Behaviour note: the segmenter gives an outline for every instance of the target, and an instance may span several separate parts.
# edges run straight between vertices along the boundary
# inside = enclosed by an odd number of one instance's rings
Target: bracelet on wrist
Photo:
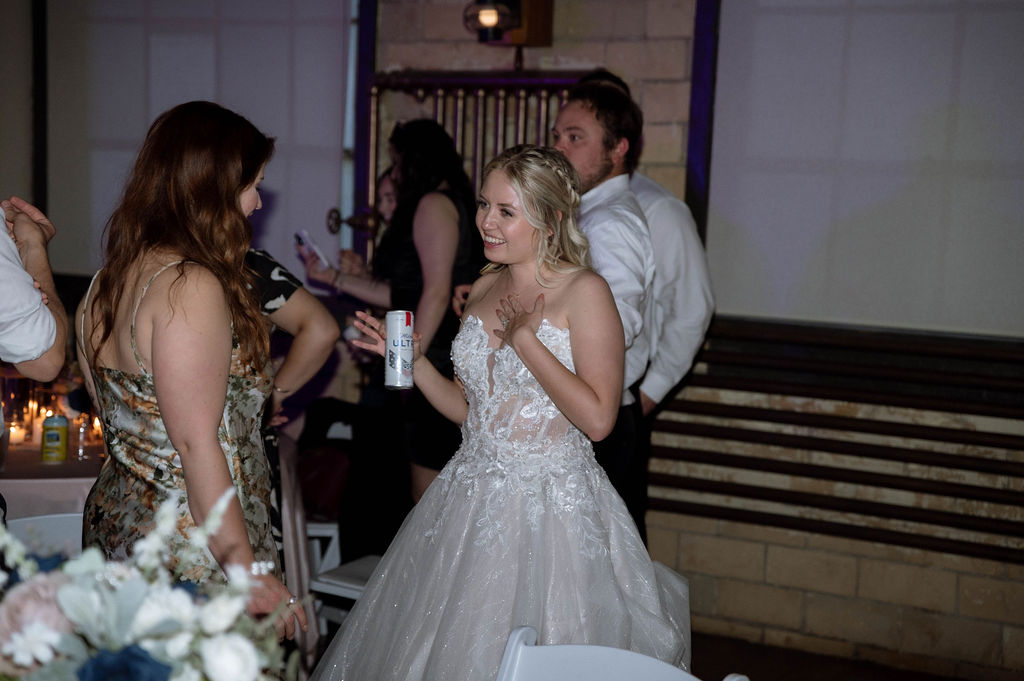
[[[273,391],[279,393],[288,393],[293,392],[290,390],[281,388],[275,384],[274,383],[272,387],[273,387]]]
[[[250,569],[249,571],[252,576],[264,576],[272,574],[274,571],[275,565],[274,561],[255,561],[250,564]]]

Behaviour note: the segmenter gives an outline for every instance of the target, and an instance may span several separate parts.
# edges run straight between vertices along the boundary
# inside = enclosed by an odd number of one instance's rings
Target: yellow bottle
[[[68,445],[68,421],[66,417],[60,414],[49,415],[43,422],[42,433],[42,462],[47,463],[58,463],[66,461]]]

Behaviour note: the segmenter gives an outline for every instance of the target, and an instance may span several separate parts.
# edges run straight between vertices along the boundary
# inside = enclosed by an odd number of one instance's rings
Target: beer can
[[[413,339],[414,317],[413,312],[402,310],[393,310],[386,313],[386,346],[385,379],[384,385],[388,389],[407,389],[413,387]]]
[[[66,461],[68,445],[68,420],[64,415],[55,414],[44,418],[42,429],[42,462],[47,463],[58,463]]]

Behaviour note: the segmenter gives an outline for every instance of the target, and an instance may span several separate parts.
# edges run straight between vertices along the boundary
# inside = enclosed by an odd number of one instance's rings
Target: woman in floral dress
[[[292,597],[282,582],[269,517],[271,482],[259,428],[263,407],[272,386],[267,370],[268,334],[244,260],[253,232],[246,216],[261,206],[258,186],[274,143],[244,118],[211,102],[188,102],[163,113],[150,127],[120,203],[107,224],[104,268],[98,272],[78,310],[78,352],[90,393],[101,414],[109,455],[89,495],[84,512],[84,544],[97,546],[111,559],[124,558],[153,526],[155,509],[172,498],[178,502],[178,532],[168,549],[170,568],[180,579],[198,583],[225,579],[225,567],[236,564],[253,573],[255,582],[248,609],[256,617],[272,612]],[[227,489],[235,490],[203,557],[195,563],[181,564],[177,556]],[[305,629],[305,615],[298,607],[286,609],[276,622],[279,634],[292,637],[297,623]]]

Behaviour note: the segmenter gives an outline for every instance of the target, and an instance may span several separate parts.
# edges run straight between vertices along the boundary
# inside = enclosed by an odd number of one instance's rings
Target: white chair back
[[[24,544],[29,553],[42,557],[62,554],[70,558],[79,555],[82,549],[82,512],[41,515],[7,520],[7,530]]]
[[[643,681],[700,681],[696,677],[683,670],[654,658],[631,651],[606,646],[573,644],[557,645],[536,645],[537,633],[532,627],[524,626],[512,631],[495,681],[630,681],[643,679]],[[729,675],[730,681],[748,681],[743,675]]]
[[[368,556],[346,563],[341,563],[339,530],[336,523],[307,522],[298,473],[298,454],[296,440],[280,434],[279,441],[284,555],[287,585],[295,595],[313,594],[304,606],[310,630],[296,634],[304,665],[299,671],[299,681],[307,678],[317,658],[319,637],[327,632],[328,620],[340,622],[348,611],[325,605],[319,597],[327,594],[357,600],[381,556]],[[320,538],[328,540],[325,548],[321,548]]]
[[[310,566],[307,538],[307,527],[300,485],[297,472],[297,446],[293,438],[281,434],[278,443],[280,477],[282,532],[284,563],[287,585],[293,594],[301,598],[305,597],[309,588]],[[306,679],[315,664],[321,631],[314,604],[308,600],[303,604],[308,624],[308,631],[296,630],[296,641],[302,660],[298,674],[299,681]]]

